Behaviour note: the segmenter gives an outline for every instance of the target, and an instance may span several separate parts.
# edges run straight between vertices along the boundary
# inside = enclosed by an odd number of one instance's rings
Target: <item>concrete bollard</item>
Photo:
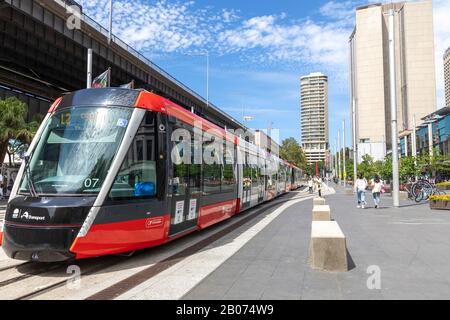
[[[318,270],[338,272],[343,272],[348,271],[347,257],[346,238],[336,221],[313,221],[311,231],[310,259],[311,267]]]
[[[325,199],[320,197],[317,197],[313,199],[313,204],[314,206],[319,205],[325,205],[326,203]]]
[[[329,221],[331,220],[331,216],[330,209],[329,205],[316,205],[313,207],[312,214],[313,216],[312,220],[315,221]]]

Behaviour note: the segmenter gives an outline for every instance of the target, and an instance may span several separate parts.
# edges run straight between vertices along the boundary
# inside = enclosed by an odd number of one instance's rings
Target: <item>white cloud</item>
[[[155,2],[141,1],[114,0],[114,33],[135,48],[153,55],[164,53],[194,51],[206,48],[218,54],[239,54],[243,60],[261,63],[288,63],[324,66],[337,73],[346,70],[347,48],[347,39],[351,29],[348,19],[353,5],[352,1],[339,2],[331,1],[320,9],[320,13],[328,22],[319,23],[309,19],[298,22],[290,20],[285,12],[275,15],[256,16],[245,19],[239,17],[240,12],[232,9],[215,9],[209,6],[201,9],[196,8],[193,1],[187,2],[171,2],[160,0]],[[109,9],[107,0],[80,0],[86,13],[103,25],[107,27]]]
[[[352,19],[354,15],[354,9],[358,2],[352,1],[329,1],[319,9],[320,12],[323,16],[335,19],[344,19],[348,21]]]
[[[270,60],[278,61],[283,60],[321,64],[332,64],[341,63],[347,56],[346,52],[349,30],[335,25],[331,23],[322,25],[316,23],[310,20],[297,24],[281,23],[273,16],[262,16],[252,18],[243,22],[241,26],[232,30],[227,30],[218,35],[219,45],[228,53],[237,52],[252,49],[263,49],[263,53]]]
[[[114,16],[113,33],[132,46],[139,50],[149,51],[156,54],[180,51],[188,48],[201,47],[210,42],[213,34],[222,30],[228,24],[237,19],[237,11],[222,9],[218,14],[205,9],[197,10],[193,8],[195,2],[176,2],[170,3],[164,0],[159,0],[153,3],[145,1],[114,0]],[[104,26],[108,26],[109,5],[107,0],[82,0],[83,10],[95,20]]]

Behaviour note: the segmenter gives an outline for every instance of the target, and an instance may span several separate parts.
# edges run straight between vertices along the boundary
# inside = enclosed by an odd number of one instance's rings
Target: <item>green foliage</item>
[[[442,155],[439,149],[435,148],[433,151],[433,155],[431,157],[428,152],[422,154],[417,157],[417,170],[416,168],[417,175],[426,174],[430,175],[435,176],[437,172],[446,174],[450,173],[450,168],[449,159],[447,155]]]
[[[401,183],[406,183],[408,180],[408,178],[413,177],[417,175],[417,169],[415,164],[415,160],[416,161],[414,157],[405,157],[400,159],[399,164],[399,178]]]
[[[285,160],[293,164],[302,169],[306,169],[306,158],[302,148],[299,144],[295,139],[291,137],[282,141],[280,148],[280,157]]]
[[[351,161],[346,162],[346,178],[349,179],[353,180],[354,171],[353,169],[354,167],[352,159]]]
[[[25,148],[32,140],[43,118],[35,115],[32,122],[28,123],[25,120],[28,110],[28,108],[26,104],[14,97],[11,97],[4,100],[0,100],[0,161],[2,161],[7,153],[10,155],[10,163],[12,155],[19,150]],[[13,145],[9,144],[11,139],[16,141]]]
[[[357,168],[358,174],[362,174],[366,179],[369,179],[373,177],[374,175],[374,158],[367,154],[362,157],[362,161],[358,166],[358,170]]]
[[[449,175],[450,171],[450,162],[448,156],[440,154],[439,150],[435,149],[432,157],[427,153],[419,155],[415,158],[411,156],[399,159],[399,177],[401,183],[407,183],[409,178],[426,174],[430,176],[434,176],[438,173]],[[373,158],[369,155],[364,155],[363,160],[358,166],[358,173],[362,173],[367,179],[372,178],[376,175],[378,175],[384,180],[388,180],[392,179],[392,159],[391,155],[386,156],[383,161],[373,161]]]

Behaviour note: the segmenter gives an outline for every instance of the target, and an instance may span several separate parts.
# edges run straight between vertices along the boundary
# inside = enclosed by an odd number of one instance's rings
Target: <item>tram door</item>
[[[198,216],[201,194],[201,165],[194,162],[194,143],[187,134],[177,142],[171,142],[172,147],[171,154],[171,160],[169,192],[171,193],[171,201],[170,205],[171,209],[171,219],[169,231],[169,236],[171,236],[196,228],[198,220]],[[183,126],[184,132],[188,132],[186,127]]]

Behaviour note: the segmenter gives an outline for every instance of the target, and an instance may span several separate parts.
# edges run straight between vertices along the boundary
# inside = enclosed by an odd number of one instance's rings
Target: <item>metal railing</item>
[[[199,100],[206,105],[213,108],[217,112],[230,119],[241,127],[246,129],[246,127],[224,112],[217,107],[213,104],[209,103],[201,96],[186,85],[180,81],[175,78],[167,72],[144,56],[115,35],[112,35],[111,41],[113,42],[137,58],[144,63],[148,65],[162,76],[171,80],[175,84]],[[81,15],[81,20],[102,34],[107,37],[109,37],[109,31],[104,27],[94,20],[85,14],[83,12]],[[81,6],[72,0],[52,0],[63,7],[67,9],[68,6],[76,5],[81,8]]]

